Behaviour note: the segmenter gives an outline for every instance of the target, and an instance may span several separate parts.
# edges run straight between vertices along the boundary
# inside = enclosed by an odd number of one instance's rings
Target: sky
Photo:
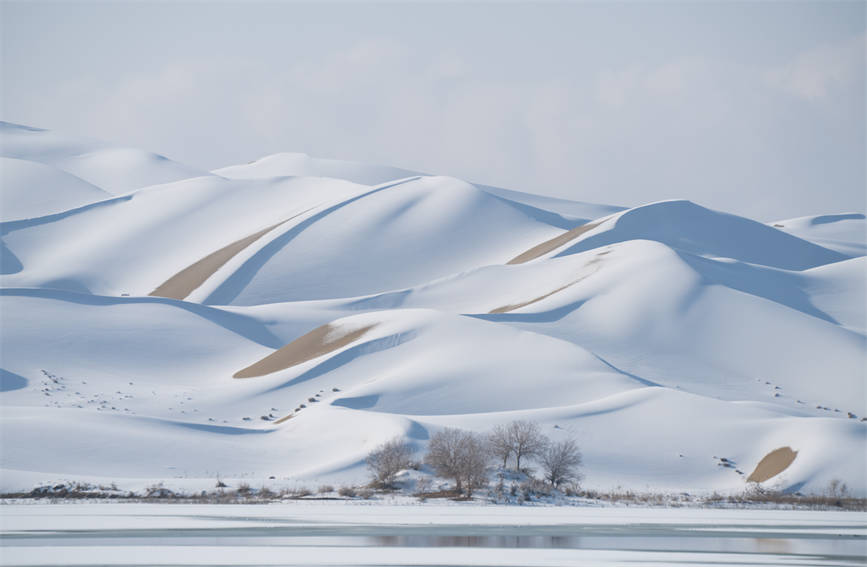
[[[709,207],[768,221],[806,215],[865,210],[865,2],[538,2],[484,3],[92,2],[1,1],[0,119],[147,149],[200,168],[212,169],[284,151],[304,152],[314,156],[385,164],[523,191],[584,201],[630,206],[681,197]]]

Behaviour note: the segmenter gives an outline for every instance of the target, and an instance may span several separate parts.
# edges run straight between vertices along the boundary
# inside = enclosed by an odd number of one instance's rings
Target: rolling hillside
[[[859,212],[762,223],[682,200],[655,202],[631,208],[566,201],[393,168],[283,154],[206,173],[151,153],[4,123],[0,129],[0,239],[1,491],[28,490],[39,483],[78,479],[138,488],[161,480],[196,489],[212,488],[216,477],[250,481],[361,483],[366,477],[364,458],[370,449],[398,434],[406,437],[421,454],[432,432],[448,425],[482,431],[514,419],[535,419],[553,439],[575,437],[584,453],[586,487],[661,491],[741,491],[756,463],[773,450],[787,446],[797,453],[792,465],[765,481],[765,487],[821,493],[832,479],[842,479],[856,495],[867,496],[867,330],[865,217]]]

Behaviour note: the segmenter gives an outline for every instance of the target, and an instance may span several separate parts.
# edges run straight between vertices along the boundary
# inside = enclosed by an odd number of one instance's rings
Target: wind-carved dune
[[[779,448],[767,454],[757,465],[755,469],[746,480],[749,482],[763,482],[778,475],[788,468],[795,459],[797,455],[797,451],[793,451],[789,446]]]
[[[262,376],[286,369],[334,351],[347,345],[359,339],[377,325],[373,324],[349,331],[339,326],[329,323],[313,330],[295,340],[255,363],[235,373],[233,378],[249,378]]]
[[[298,215],[291,217],[228,245],[208,255],[172,276],[148,295],[181,300],[185,299],[193,291],[201,285],[232,258],[254,242],[272,230]]]
[[[537,258],[560,247],[574,239],[598,226],[602,221],[598,221],[579,226],[529,249],[507,262],[508,265],[522,264]]]

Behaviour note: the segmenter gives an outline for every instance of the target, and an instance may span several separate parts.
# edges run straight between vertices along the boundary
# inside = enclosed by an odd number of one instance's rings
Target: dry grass
[[[423,492],[418,492],[412,495],[423,501],[430,499],[449,499],[456,500],[465,499],[461,493],[454,490],[439,490],[441,491]]]
[[[763,489],[755,484],[739,494],[701,496],[684,493],[668,493],[636,492],[628,490],[605,491],[583,490],[573,487],[563,493],[570,498],[564,500],[559,497],[549,501],[553,504],[582,504],[605,503],[618,506],[715,508],[719,507],[859,511],[867,511],[867,498],[851,497],[842,483],[832,482],[824,494],[813,495],[789,494]],[[312,500],[369,499],[382,492],[363,487],[342,486],[337,491],[340,497],[315,495],[304,486],[276,491],[264,486],[256,489],[242,482],[235,488],[224,488],[196,493],[175,492],[159,484],[152,485],[140,493],[120,491],[116,486],[100,486],[83,483],[67,483],[58,485],[38,487],[29,492],[0,494],[0,499],[64,501],[77,500],[106,500],[130,502],[177,503],[253,504],[295,500]],[[546,500],[553,492],[549,485],[526,482],[512,485],[510,492],[515,499],[512,503],[520,503],[534,499]],[[453,490],[418,491],[412,495],[422,501],[441,499],[464,501],[473,499]]]

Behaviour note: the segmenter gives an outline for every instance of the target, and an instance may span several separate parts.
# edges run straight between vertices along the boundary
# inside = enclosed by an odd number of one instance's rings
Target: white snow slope
[[[448,425],[482,432],[513,419],[537,420],[552,439],[574,437],[584,453],[585,486],[598,489],[740,491],[756,464],[772,450],[787,446],[798,453],[791,465],[764,484],[789,491],[820,492],[838,478],[855,494],[867,496],[867,408],[864,214],[851,213],[764,224],[681,201],[664,201],[630,209],[552,199],[391,168],[281,154],[205,173],[156,155],[3,123],[0,295],[2,491],[27,490],[38,484],[65,480],[112,481],[131,488],[162,480],[187,488],[211,488],[216,477],[256,482],[359,483],[367,479],[363,459],[373,447],[399,434],[422,453],[431,434]],[[325,324],[315,332],[262,364],[255,363]]]

